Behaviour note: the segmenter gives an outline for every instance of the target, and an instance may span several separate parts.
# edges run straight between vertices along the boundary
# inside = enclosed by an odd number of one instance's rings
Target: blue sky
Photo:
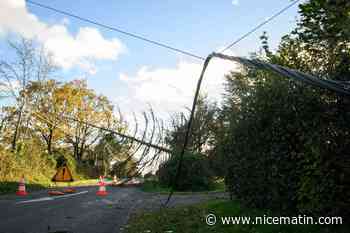
[[[48,1],[38,0],[40,2],[89,18],[95,19],[100,22],[143,35],[195,53],[204,56],[221,46],[231,43],[235,39],[277,11],[289,4],[289,0],[271,0],[267,1],[253,0],[241,0],[237,5],[233,5],[231,0],[221,0],[217,1],[209,0],[175,0],[137,0],[121,1],[113,0],[95,1],[77,0],[73,1],[61,0],[52,0]],[[104,36],[108,38],[118,37],[128,48],[129,53],[117,62],[118,69],[133,70],[144,64],[158,66],[172,66],[178,57],[171,52],[105,29],[100,29]],[[264,29],[269,33],[272,45],[276,45],[282,35],[288,33],[295,24],[295,18],[297,14],[297,7],[295,6],[238,45],[233,51],[239,55],[246,55],[250,52],[255,51],[259,45],[258,37]],[[46,22],[57,22],[63,19],[63,15],[29,5],[29,10]],[[72,33],[76,33],[79,27],[91,26],[74,19],[70,19],[69,29]]]
[[[24,35],[35,39],[39,32],[51,30],[39,39],[42,43],[60,43],[60,33],[75,39],[79,42],[83,41],[87,43],[86,50],[94,50],[90,44],[106,48],[86,54],[82,51],[74,53],[75,48],[63,45],[64,52],[54,48],[66,61],[70,51],[75,58],[70,62],[62,65],[63,69],[60,75],[65,81],[85,76],[87,78],[89,86],[98,92],[107,96],[127,111],[145,109],[147,103],[154,105],[162,111],[175,111],[177,107],[182,107],[190,102],[191,97],[201,62],[189,57],[130,38],[112,31],[104,29],[31,5],[25,4],[23,0],[3,0],[0,5],[0,51],[2,58],[10,57],[10,53],[6,48],[6,40],[10,37]],[[228,44],[288,4],[289,0],[271,0],[267,1],[253,0],[242,0],[238,1],[226,0],[191,0],[131,0],[127,1],[107,0],[102,1],[70,0],[37,0],[35,1],[113,26],[148,37],[191,52],[203,56]],[[270,38],[270,44],[272,48],[276,48],[282,36],[288,33],[295,27],[298,7],[294,6],[276,19],[234,47],[230,53],[241,56],[248,56],[250,52],[258,51],[259,45],[259,37],[263,31],[267,31]],[[98,38],[90,43],[85,41],[90,39],[91,30],[80,40],[76,38],[82,28],[97,29],[98,34],[102,39],[95,43]],[[212,76],[222,76],[221,72],[230,70],[227,64],[217,62],[213,67]],[[223,82],[209,82],[209,92],[216,92],[216,88]],[[67,32],[52,32],[51,28],[55,25],[61,25]],[[37,17],[33,22],[24,19],[23,14]],[[175,92],[183,98],[176,99]],[[223,81],[222,77],[212,78]],[[16,15],[10,11],[17,11]],[[108,53],[115,49],[115,53]],[[33,33],[29,32],[33,27]]]

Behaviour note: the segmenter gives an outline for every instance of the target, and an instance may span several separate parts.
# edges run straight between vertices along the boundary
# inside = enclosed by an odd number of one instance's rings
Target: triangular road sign
[[[63,166],[58,168],[56,174],[53,176],[52,181],[55,182],[70,182],[74,181],[73,177],[68,167],[67,166]]]

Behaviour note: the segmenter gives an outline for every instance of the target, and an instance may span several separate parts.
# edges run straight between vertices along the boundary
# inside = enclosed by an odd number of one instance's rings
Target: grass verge
[[[160,185],[158,181],[154,180],[147,180],[142,184],[141,189],[142,191],[147,192],[156,193],[160,193],[165,194],[170,192],[170,188],[168,187],[164,187]]]
[[[99,181],[99,179],[87,179],[85,180],[78,180],[73,182],[67,183],[67,182],[51,184],[51,187],[61,187],[78,186],[84,186],[97,185]]]
[[[132,216],[125,228],[125,232],[130,233],[139,233],[143,232],[152,233],[181,233],[196,232],[207,233],[211,232],[230,233],[304,233],[337,232],[347,232],[339,230],[335,231],[323,228],[318,225],[245,225],[241,224],[231,225],[222,225],[220,218],[222,216],[246,216],[252,218],[256,216],[264,216],[265,213],[268,216],[273,216],[265,212],[256,210],[248,209],[241,207],[237,201],[231,201],[216,200],[200,204],[183,207],[178,207],[170,209],[166,209],[156,212],[151,212],[139,213]],[[215,214],[218,221],[214,226],[207,226],[205,218],[210,213]]]

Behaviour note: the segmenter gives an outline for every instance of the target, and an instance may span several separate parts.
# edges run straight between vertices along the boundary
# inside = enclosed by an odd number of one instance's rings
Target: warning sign
[[[70,171],[68,167],[67,166],[63,166],[58,168],[56,174],[53,176],[52,181],[57,182],[70,182],[74,181],[74,180]]]

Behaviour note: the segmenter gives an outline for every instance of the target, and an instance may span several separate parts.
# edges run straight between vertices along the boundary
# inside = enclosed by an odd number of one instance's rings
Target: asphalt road
[[[97,187],[82,187],[77,189],[77,194],[53,197],[49,197],[46,191],[35,192],[25,197],[9,196],[0,196],[0,233],[46,233],[50,232],[64,233],[68,232],[75,233],[114,233],[119,232],[120,227],[126,224],[129,215],[136,204],[142,202],[142,192],[136,188],[107,187],[108,195],[104,197],[96,196]]]

